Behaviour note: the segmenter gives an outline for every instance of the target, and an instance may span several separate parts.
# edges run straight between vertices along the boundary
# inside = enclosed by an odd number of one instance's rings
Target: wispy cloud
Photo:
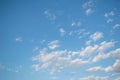
[[[50,41],[52,42],[48,43],[48,48],[50,49],[54,49],[58,47],[59,47],[59,40],[53,40],[55,41]]]
[[[96,41],[102,38],[103,38],[103,33],[101,32],[96,32],[89,37],[94,41]]]
[[[115,24],[113,27],[113,29],[120,29],[120,24]]]
[[[109,77],[107,76],[102,77],[98,76],[90,76],[82,78],[78,79],[80,80],[108,80]]]
[[[22,42],[23,41],[22,37],[18,37],[14,40],[16,40],[16,42]]]

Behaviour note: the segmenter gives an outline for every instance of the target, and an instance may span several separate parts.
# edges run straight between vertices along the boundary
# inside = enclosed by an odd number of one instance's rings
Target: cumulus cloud
[[[80,80],[108,80],[109,77],[107,76],[102,77],[98,76],[90,76],[82,78],[78,79]]]
[[[111,66],[106,67],[105,70],[107,72],[114,71],[118,73],[120,73],[120,59],[117,59],[113,65]]]
[[[60,28],[59,31],[61,36],[64,36],[66,31],[62,28]]]
[[[48,48],[50,49],[54,49],[58,47],[59,47],[59,40],[53,40],[55,41],[50,41],[52,42],[48,43]]]
[[[102,38],[103,38],[103,33],[101,32],[96,32],[89,37],[94,41],[96,41]]]
[[[80,59],[75,59],[71,61],[70,64],[71,67],[79,67],[89,63],[89,61],[85,61]]]
[[[95,62],[97,62],[103,59],[105,59],[109,57],[109,54],[99,53],[98,55],[94,57],[92,61]]]
[[[41,50],[39,54],[36,56],[32,58],[32,60],[38,62],[38,63],[33,65],[33,66],[37,72],[38,71],[41,69],[48,69],[49,66],[50,70],[49,68],[50,73],[59,72],[64,68],[68,67],[77,68],[89,63],[89,61],[80,59],[79,58],[73,59],[72,60],[72,55],[77,53],[78,55],[78,52],[71,51],[65,50],[61,50],[49,52],[46,51],[46,49],[42,49],[44,50]]]
[[[112,41],[108,42],[104,41],[102,42],[101,42],[99,47],[98,50],[99,52],[103,52],[109,49],[114,46],[114,42]]]
[[[120,48],[118,48],[110,52],[109,53],[113,58],[120,59]]]
[[[89,72],[93,72],[102,71],[104,69],[100,66],[96,66],[98,67],[93,67],[86,70]]]
[[[80,54],[81,56],[90,55],[96,52],[96,51],[98,47],[98,45],[93,45],[95,46],[88,46],[84,48],[80,51]]]

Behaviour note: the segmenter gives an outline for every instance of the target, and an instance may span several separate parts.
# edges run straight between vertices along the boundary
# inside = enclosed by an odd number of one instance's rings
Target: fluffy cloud
[[[75,59],[71,61],[70,64],[71,67],[80,67],[81,66],[89,63],[90,62],[79,59]]]
[[[96,66],[98,67],[93,67],[86,70],[89,72],[93,72],[102,71],[104,69],[100,66]]]
[[[55,41],[52,41],[49,43],[48,44],[49,49],[54,49],[58,47],[59,47],[59,41],[57,40],[53,40]]]
[[[99,52],[103,52],[109,49],[114,46],[114,42],[112,41],[108,42],[104,41],[102,43],[101,41],[99,48],[98,47]]]
[[[41,69],[47,69],[49,66],[50,70],[49,69],[50,73],[59,72],[64,68],[69,67],[75,68],[80,67],[84,65],[89,63],[89,61],[80,59],[79,58],[73,59],[72,58],[73,53],[75,56],[77,52],[78,55],[78,52],[71,51],[65,50],[55,51],[49,52],[48,53],[46,49],[42,49],[44,50],[41,50],[39,54],[31,59],[34,61],[37,61],[38,63],[33,65],[33,69],[34,67],[36,71],[39,71]]]
[[[80,52],[80,54],[81,56],[90,55],[96,52],[96,51],[98,47],[98,45],[93,45],[95,46],[87,46],[87,47],[82,49]]]
[[[87,77],[78,79],[81,80],[108,80],[109,77],[107,76],[102,77],[98,76],[89,76]]]
[[[118,73],[120,73],[120,60],[118,58],[112,66],[110,66],[106,67],[105,70],[107,72],[114,71]]]
[[[94,57],[92,61],[95,62],[97,62],[101,60],[102,59],[108,58],[109,56],[109,54],[99,53],[98,55]]]
[[[96,41],[102,38],[103,37],[103,33],[101,32],[96,32],[90,36],[91,39],[95,41]]]
[[[120,48],[118,48],[114,50],[110,52],[109,51],[110,56],[114,57],[112,58],[120,59]]]

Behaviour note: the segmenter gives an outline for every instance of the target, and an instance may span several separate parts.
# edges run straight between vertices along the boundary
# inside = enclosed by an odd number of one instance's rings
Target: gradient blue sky
[[[0,80],[120,80],[120,0],[0,0],[0,58]]]

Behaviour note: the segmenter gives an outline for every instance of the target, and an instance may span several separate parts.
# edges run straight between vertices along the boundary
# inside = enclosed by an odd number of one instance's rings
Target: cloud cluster
[[[66,50],[68,49],[62,50],[59,48],[60,42],[59,40],[54,40],[50,42],[49,42],[47,47],[40,50],[39,54],[33,57],[32,60],[33,61],[37,63],[33,64],[33,67],[36,71],[45,70],[49,71],[51,73],[60,72],[64,70],[62,69],[71,68],[79,68],[83,66],[84,65],[92,64],[96,64],[96,62],[102,61],[104,59],[110,58],[110,57],[116,60],[114,64],[106,67],[102,67],[101,65],[97,66],[95,66],[91,67],[85,70],[88,72],[96,72],[100,71],[109,72],[113,71],[119,73],[120,71],[120,48],[117,48],[113,50],[112,47],[114,47],[115,43],[114,41],[103,41],[96,44],[97,43],[86,45],[78,50]],[[89,41],[97,42],[99,39],[103,38],[103,33],[101,32],[95,32],[89,36]],[[107,78],[106,77],[102,78],[100,77],[94,76],[94,78],[90,76],[91,77],[83,78],[79,79],[82,80],[107,80]],[[57,48],[59,49],[56,49]]]

